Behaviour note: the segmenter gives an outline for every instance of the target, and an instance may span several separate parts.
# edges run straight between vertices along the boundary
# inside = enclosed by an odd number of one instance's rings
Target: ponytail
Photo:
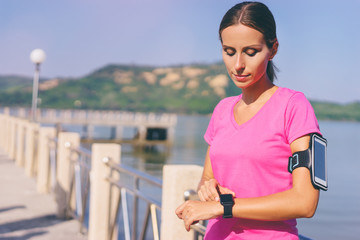
[[[278,71],[279,71],[277,67],[275,65],[271,59],[268,63],[266,72],[271,82],[274,82],[274,78],[275,79],[277,78],[276,73]]]

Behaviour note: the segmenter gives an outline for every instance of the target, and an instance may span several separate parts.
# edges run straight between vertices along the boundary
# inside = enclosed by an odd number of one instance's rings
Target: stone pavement
[[[79,223],[75,220],[64,220],[56,218],[56,202],[50,194],[41,194],[36,191],[36,183],[34,178],[26,176],[23,168],[16,166],[14,161],[10,160],[0,149],[0,240],[87,240],[86,235],[79,234]]]

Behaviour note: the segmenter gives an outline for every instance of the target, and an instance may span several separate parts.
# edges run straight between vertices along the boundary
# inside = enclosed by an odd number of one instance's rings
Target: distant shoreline
[[[39,82],[39,108],[72,109],[115,110],[148,112],[186,114],[190,115],[195,114],[204,115],[211,114],[218,102],[225,97],[239,95],[242,91],[235,87],[229,78],[222,62],[212,64],[198,64],[164,67],[139,66],[135,65],[119,65],[111,64],[97,70],[83,77],[74,79],[48,79]],[[30,106],[32,99],[32,82],[29,77],[11,76],[0,76],[0,106],[18,107],[23,106]],[[349,121],[360,122],[360,101],[345,104],[311,100],[310,101],[319,120]]]

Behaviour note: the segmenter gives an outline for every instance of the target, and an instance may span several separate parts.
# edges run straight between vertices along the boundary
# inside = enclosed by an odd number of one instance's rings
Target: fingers
[[[235,193],[231,190],[227,188],[220,186],[216,180],[215,179],[211,179],[209,180],[204,182],[200,187],[198,193],[199,199],[202,201],[219,201],[219,194],[232,194],[235,198]]]
[[[177,208],[175,212],[176,212],[177,216],[184,221],[184,224],[187,231],[189,231],[192,224],[196,224],[198,221],[210,219],[218,217],[221,212],[222,207],[223,208],[219,202],[211,201],[200,201],[188,200]]]
[[[182,204],[175,210],[175,212],[179,219],[183,219],[183,213],[185,206],[186,202]]]
[[[224,187],[221,187],[220,185],[218,186],[220,194],[232,194],[233,196],[234,197],[235,197],[235,193],[229,189]]]
[[[192,216],[184,216],[184,221],[185,229],[188,231],[190,231],[190,228],[194,221],[193,220],[191,217]]]
[[[194,212],[189,209],[185,209],[183,212],[182,218],[184,222],[185,228],[188,231],[190,231],[191,225],[195,224],[199,222],[199,220],[196,220],[194,214],[192,213]],[[190,206],[190,203],[189,204]]]
[[[201,201],[219,201],[219,195],[217,190],[218,184],[218,182],[214,179],[212,179],[208,181],[205,181],[203,185],[199,188],[198,194]]]
[[[188,231],[190,231],[191,225],[197,224],[199,221],[194,221],[189,218],[189,220],[188,221],[184,221],[185,225],[185,229]]]
[[[219,194],[217,189],[218,187],[218,182],[214,179],[212,180],[210,180],[208,184],[208,188],[209,194],[210,199],[214,201],[219,201]]]
[[[184,221],[188,219],[188,216],[191,216],[191,213],[189,211],[189,206],[190,204],[191,206],[190,201],[187,201],[185,202],[178,207],[175,211],[175,212],[179,219],[183,219]]]
[[[203,194],[201,190],[200,191],[199,189],[198,194],[200,201],[207,201],[205,196]]]
[[[175,211],[176,214],[178,218],[183,220],[184,221],[185,229],[188,231],[190,231],[190,226],[193,224],[198,222],[199,221],[194,221],[193,217],[188,208],[189,208],[190,202],[191,201],[186,201],[186,202],[180,205]]]

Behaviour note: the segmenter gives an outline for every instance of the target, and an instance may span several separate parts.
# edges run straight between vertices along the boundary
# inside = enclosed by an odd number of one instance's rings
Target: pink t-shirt
[[[234,118],[233,109],[236,103],[241,99],[241,95],[223,99],[215,108],[207,130],[204,137],[206,141],[210,146],[210,158],[215,179],[223,186],[234,191],[237,198],[247,198],[264,196],[287,190],[292,187],[292,175],[287,171],[288,159],[291,154],[290,143],[296,139],[307,134],[315,132],[320,133],[318,123],[312,107],[304,94],[285,88],[278,88],[274,94],[256,114],[248,121],[238,126]],[[237,218],[225,219],[220,217],[209,221],[205,237],[206,240],[238,239],[299,239],[295,219],[283,221],[262,221]]]

